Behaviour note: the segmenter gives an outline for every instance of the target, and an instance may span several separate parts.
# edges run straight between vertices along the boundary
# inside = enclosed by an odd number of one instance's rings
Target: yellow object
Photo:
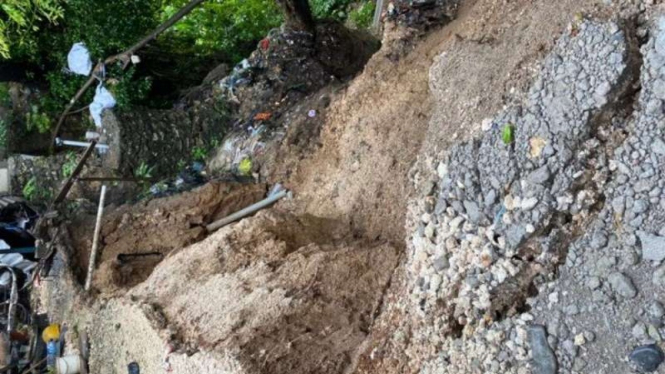
[[[252,163],[251,159],[247,158],[245,158],[239,163],[238,170],[241,175],[249,175],[251,172],[252,167]]]
[[[43,330],[42,334],[42,338],[45,343],[47,343],[50,341],[59,340],[60,336],[60,328],[58,324],[51,324]]]

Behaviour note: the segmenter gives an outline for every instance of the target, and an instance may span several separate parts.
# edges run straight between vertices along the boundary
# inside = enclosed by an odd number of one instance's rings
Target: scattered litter
[[[240,163],[246,159],[255,160],[257,156],[261,155],[265,148],[265,143],[261,141],[266,131],[266,127],[262,125],[248,132],[243,131],[237,132],[227,137],[223,144],[219,149],[211,160],[209,165],[209,170],[218,171],[238,171]]]
[[[140,57],[137,55],[132,55],[131,58],[131,63],[135,65],[140,63],[141,61]]]
[[[95,96],[92,103],[90,105],[89,109],[94,121],[97,128],[102,128],[102,114],[105,109],[111,109],[116,105],[116,101],[109,91],[100,83],[97,88]]]
[[[239,174],[245,176],[250,175],[252,168],[252,162],[250,158],[245,158],[240,162],[238,166],[238,170]]]
[[[502,132],[502,138],[503,142],[507,145],[512,143],[514,140],[514,127],[513,125],[509,123],[504,126]]]
[[[649,344],[637,347],[630,353],[629,360],[635,365],[637,370],[642,373],[654,372],[665,359],[665,355],[659,346],[655,344]]]
[[[90,57],[90,53],[83,43],[75,43],[70,51],[68,55],[68,64],[69,70],[76,74],[81,75],[88,76],[92,69],[92,62]]]
[[[255,121],[266,121],[270,119],[272,115],[271,113],[267,112],[262,112],[255,115],[254,118]]]
[[[81,369],[83,366],[82,358],[78,355],[68,355],[61,357],[57,358],[55,368],[56,366],[56,372],[60,374],[76,374],[81,373]]]
[[[315,112],[317,111],[312,109],[308,111],[308,117],[312,118],[316,117],[317,112]]]
[[[128,374],[140,374],[140,369],[139,364],[135,362],[130,362],[132,363],[128,364]]]
[[[270,40],[267,38],[265,38],[260,41],[260,48],[264,51],[265,51],[269,48],[270,44]]]
[[[190,190],[207,182],[208,178],[205,174],[205,165],[200,162],[195,162],[190,165],[185,167],[174,180],[163,180],[151,186],[149,190],[154,197],[163,197],[185,191]]]

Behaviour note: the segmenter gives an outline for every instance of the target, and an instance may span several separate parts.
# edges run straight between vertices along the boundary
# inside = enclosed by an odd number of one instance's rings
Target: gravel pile
[[[572,24],[545,61],[524,105],[507,107],[495,117],[482,122],[482,137],[453,146],[445,156],[431,162],[433,179],[420,183],[422,196],[411,208],[410,268],[412,308],[427,322],[415,340],[430,340],[440,353],[422,369],[424,373],[482,372],[487,373],[625,373],[635,369],[645,372],[658,366],[663,351],[647,344],[661,342],[664,310],[659,300],[665,289],[665,231],[664,167],[665,149],[663,102],[665,95],[665,18],[658,18],[648,34],[646,28],[635,30],[646,42],[639,51],[632,27],[580,20]],[[641,80],[641,91],[634,89]]]

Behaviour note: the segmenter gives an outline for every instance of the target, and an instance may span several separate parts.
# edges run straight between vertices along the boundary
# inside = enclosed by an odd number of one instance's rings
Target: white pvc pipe
[[[226,217],[210,224],[206,228],[208,232],[214,231],[235,221],[241,219],[254,213],[274,203],[287,195],[287,190],[283,190],[267,198],[241,210]]]
[[[66,140],[59,140],[59,144],[70,146],[85,148],[89,147],[91,143],[78,141]],[[98,149],[108,150],[109,146],[105,144],[96,144],[95,148]]]
[[[97,255],[99,238],[100,233],[101,229],[101,223],[103,214],[105,197],[106,191],[106,186],[102,185],[100,198],[97,216],[95,229],[93,238],[93,242],[91,252],[89,263],[88,271],[84,287],[85,291],[89,291],[91,285],[92,277],[94,270]]]

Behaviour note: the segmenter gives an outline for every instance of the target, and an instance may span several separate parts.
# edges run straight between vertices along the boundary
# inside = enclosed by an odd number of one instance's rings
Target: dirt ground
[[[179,250],[199,241],[206,237],[205,225],[231,214],[264,198],[267,188],[263,185],[244,185],[212,182],[192,191],[166,198],[152,200],[138,206],[129,204],[116,207],[108,207],[105,212],[100,235],[100,245],[103,249],[98,260],[99,268],[93,280],[93,287],[105,293],[109,293],[136,285],[146,279],[154,267],[174,250]],[[68,228],[74,249],[78,279],[83,281],[87,272],[94,231],[96,211],[88,214],[78,214]],[[122,255],[147,254],[141,258]]]

